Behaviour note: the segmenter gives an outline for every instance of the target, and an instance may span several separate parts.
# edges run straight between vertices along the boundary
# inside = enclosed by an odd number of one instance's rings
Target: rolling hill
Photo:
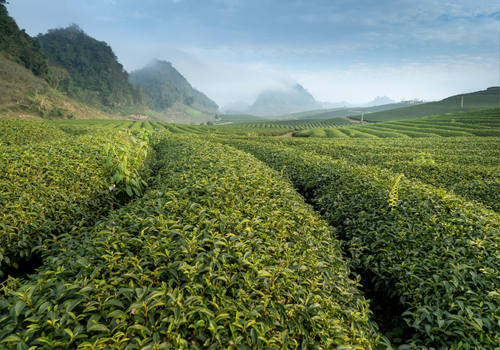
[[[393,121],[397,120],[421,118],[421,117],[451,113],[465,112],[469,111],[499,107],[500,87],[491,87],[486,90],[466,94],[462,94],[449,97],[437,102],[431,102],[403,108],[382,111],[364,116],[364,120],[374,122]],[[361,120],[361,114],[351,117],[351,119]],[[462,105],[462,97],[463,99],[463,108]]]
[[[433,137],[452,137],[463,136],[467,137],[478,136],[495,136],[500,137],[500,108],[488,109],[456,113],[454,114],[450,113],[407,120],[391,121],[378,123],[364,124],[352,124],[347,128],[343,126],[335,130],[335,132],[329,131],[329,126],[322,126],[319,128],[300,131],[293,134],[296,137],[319,137],[336,138],[340,137],[363,138],[410,138]]]

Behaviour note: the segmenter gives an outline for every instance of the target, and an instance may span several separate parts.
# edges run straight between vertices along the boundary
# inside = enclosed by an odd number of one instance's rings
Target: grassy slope
[[[452,96],[441,101],[428,103],[397,109],[390,110],[364,115],[364,120],[377,122],[421,118],[421,117],[451,113],[465,112],[473,110],[485,109],[499,107],[499,101],[500,87],[492,87],[485,90],[472,93]],[[464,99],[464,104],[463,108],[461,107],[462,95]],[[360,120],[361,115],[350,118]]]
[[[77,118],[81,119],[94,118],[108,118],[113,117],[108,114],[98,110],[88,108],[81,104],[71,99],[64,94],[51,88],[44,80],[34,76],[32,72],[20,65],[0,55],[0,117],[20,118],[39,119],[37,118],[50,119]]]
[[[500,136],[500,108],[489,109],[426,117],[409,120],[394,121],[372,124],[353,124],[349,129],[339,128],[346,136],[353,137],[360,133],[364,135],[372,135],[367,137],[391,138],[398,137],[433,137],[472,136]],[[338,137],[337,133],[332,133],[328,135],[321,131],[313,131],[318,129],[313,129],[308,131],[297,132],[293,136],[308,137],[329,137],[333,138]]]
[[[6,58],[0,54],[0,118],[50,119],[119,119],[129,115],[146,115],[152,119],[157,119],[154,113],[149,111],[145,111],[132,107],[124,107],[113,112],[118,115],[113,115],[98,109],[87,106],[70,98],[65,94],[50,87],[46,81],[37,77],[30,71],[24,67]]]
[[[395,104],[389,104],[377,106],[369,107],[354,107],[339,109],[334,109],[325,111],[324,113],[301,117],[300,119],[322,119],[339,118],[343,118],[354,115],[364,113],[365,116],[372,113],[376,113],[382,111],[398,109],[403,108],[407,106],[406,104],[397,103]]]
[[[398,103],[393,104],[389,104],[369,107],[355,107],[339,108],[323,109],[313,110],[295,113],[287,114],[275,117],[281,119],[285,118],[294,119],[319,119],[340,118],[344,118],[351,115],[355,115],[357,113],[372,113],[391,109],[402,108],[408,105]]]

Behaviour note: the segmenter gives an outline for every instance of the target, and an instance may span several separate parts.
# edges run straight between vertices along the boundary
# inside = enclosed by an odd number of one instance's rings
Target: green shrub
[[[159,172],[155,182],[144,196],[111,213],[107,219],[82,233],[80,240],[70,233],[52,241],[44,251],[47,264],[19,289],[13,286],[4,288],[5,297],[0,302],[0,349],[28,348],[45,346],[86,349],[96,348],[191,349],[220,348],[315,349],[340,348],[371,349],[378,340],[376,329],[368,320],[368,304],[356,289],[357,283],[348,278],[349,272],[337,242],[326,225],[280,175],[247,154],[216,143],[203,142],[193,137],[170,136],[155,145],[157,161],[151,166]]]
[[[421,348],[470,348],[495,349],[500,341],[500,276],[497,268],[500,264],[498,249],[500,245],[500,216],[441,189],[437,189],[406,177],[399,180],[398,200],[391,211],[388,194],[399,176],[385,168],[361,166],[354,163],[323,156],[270,143],[228,139],[223,141],[251,153],[275,169],[286,169],[286,174],[295,186],[327,219],[329,223],[337,228],[337,234],[348,242],[352,266],[373,271],[377,275],[376,285],[387,293],[398,297],[409,309],[402,315],[417,334],[410,343]]]

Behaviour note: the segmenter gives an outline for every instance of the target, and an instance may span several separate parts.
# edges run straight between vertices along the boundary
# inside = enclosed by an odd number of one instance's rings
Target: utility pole
[[[362,112],[361,124],[363,124],[363,120],[364,112]]]
[[[462,95],[461,104],[461,108],[463,108],[463,97]]]

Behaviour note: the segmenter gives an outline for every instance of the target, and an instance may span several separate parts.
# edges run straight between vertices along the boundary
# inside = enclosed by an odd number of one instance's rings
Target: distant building
[[[418,104],[423,103],[423,100],[419,100],[416,98],[412,100],[405,100],[401,101],[401,103],[408,104]]]

